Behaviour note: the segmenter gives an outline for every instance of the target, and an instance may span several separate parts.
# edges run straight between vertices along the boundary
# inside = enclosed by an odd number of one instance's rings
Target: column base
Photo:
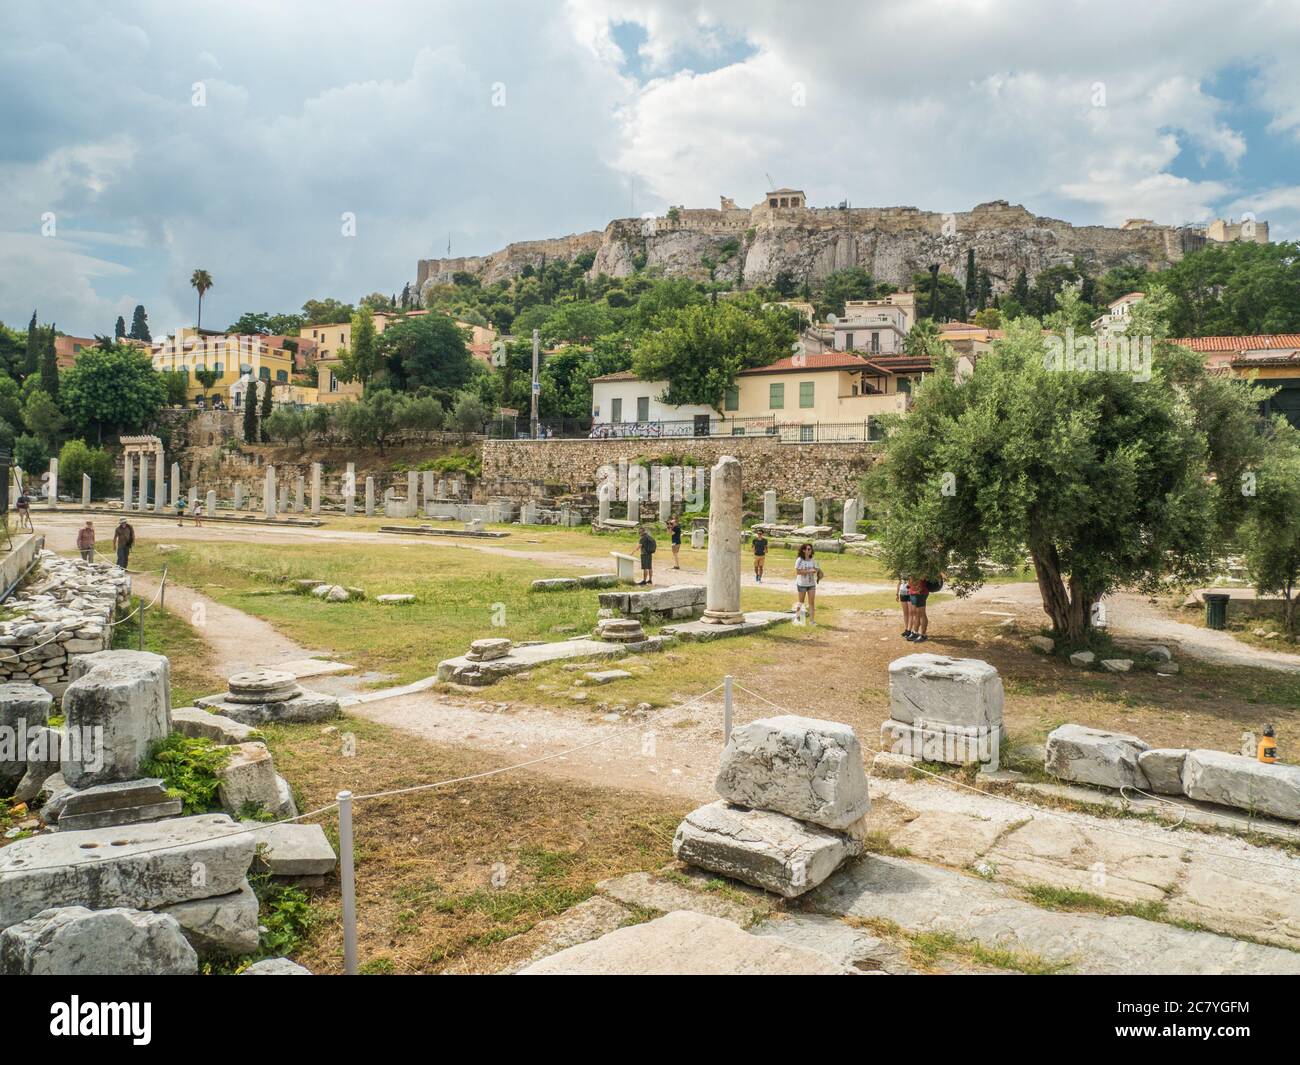
[[[700,620],[705,624],[726,625],[734,625],[741,624],[744,620],[744,612],[736,611],[729,611],[710,608],[706,608]]]

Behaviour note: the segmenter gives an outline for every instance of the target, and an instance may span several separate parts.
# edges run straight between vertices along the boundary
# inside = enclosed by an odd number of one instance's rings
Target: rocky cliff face
[[[1180,259],[1183,253],[1183,233],[1172,227],[1147,225],[1140,228],[1076,227],[1064,221],[1034,215],[1021,206],[995,201],[961,213],[943,214],[910,208],[772,209],[760,205],[749,212],[693,210],[675,218],[614,220],[605,229],[554,240],[517,243],[486,257],[419,261],[418,281],[448,281],[457,269],[477,274],[487,283],[517,275],[527,263],[537,267],[546,259],[570,258],[584,251],[596,252],[590,275],[628,276],[640,261],[667,276],[707,279],[706,257],[717,261],[715,279],[745,286],[772,281],[786,271],[797,281],[816,281],[837,270],[859,265],[879,280],[906,288],[914,275],[935,263],[945,272],[964,280],[968,248],[974,248],[978,267],[989,270],[996,292],[1007,291],[1022,268],[1032,280],[1042,269],[1080,259],[1096,274],[1121,265],[1160,269]]]

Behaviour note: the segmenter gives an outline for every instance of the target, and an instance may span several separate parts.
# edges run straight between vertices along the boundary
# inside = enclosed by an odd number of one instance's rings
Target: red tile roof
[[[619,381],[638,380],[637,376],[632,370],[624,370],[591,378],[591,382],[608,381]]]
[[[786,357],[766,366],[752,368],[740,371],[741,375],[788,372],[803,372],[833,370],[859,370],[868,368],[867,360],[858,355],[844,351],[833,351],[820,353]],[[796,365],[795,359],[801,360]]]
[[[1189,348],[1198,352],[1235,352],[1266,350],[1281,350],[1300,347],[1300,334],[1272,334],[1245,336],[1223,336],[1175,339],[1172,342]]]

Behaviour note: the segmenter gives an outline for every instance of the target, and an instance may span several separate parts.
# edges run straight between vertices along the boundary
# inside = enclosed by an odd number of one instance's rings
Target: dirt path
[[[1109,627],[1114,634],[1166,645],[1178,656],[1183,655],[1214,665],[1254,667],[1286,672],[1300,672],[1300,655],[1266,650],[1238,641],[1229,631],[1218,631],[1168,618],[1143,595],[1121,593],[1105,598]],[[966,601],[983,609],[1001,609],[1031,618],[1036,623],[1046,622],[1037,585],[1029,583],[986,585]]]

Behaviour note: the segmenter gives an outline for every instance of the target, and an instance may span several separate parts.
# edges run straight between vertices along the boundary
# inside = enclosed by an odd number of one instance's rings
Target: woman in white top
[[[820,569],[814,559],[814,549],[812,543],[805,542],[798,550],[796,561],[796,587],[800,613],[804,610],[805,599],[807,604],[807,623],[815,625],[815,596],[817,583],[820,576]]]

